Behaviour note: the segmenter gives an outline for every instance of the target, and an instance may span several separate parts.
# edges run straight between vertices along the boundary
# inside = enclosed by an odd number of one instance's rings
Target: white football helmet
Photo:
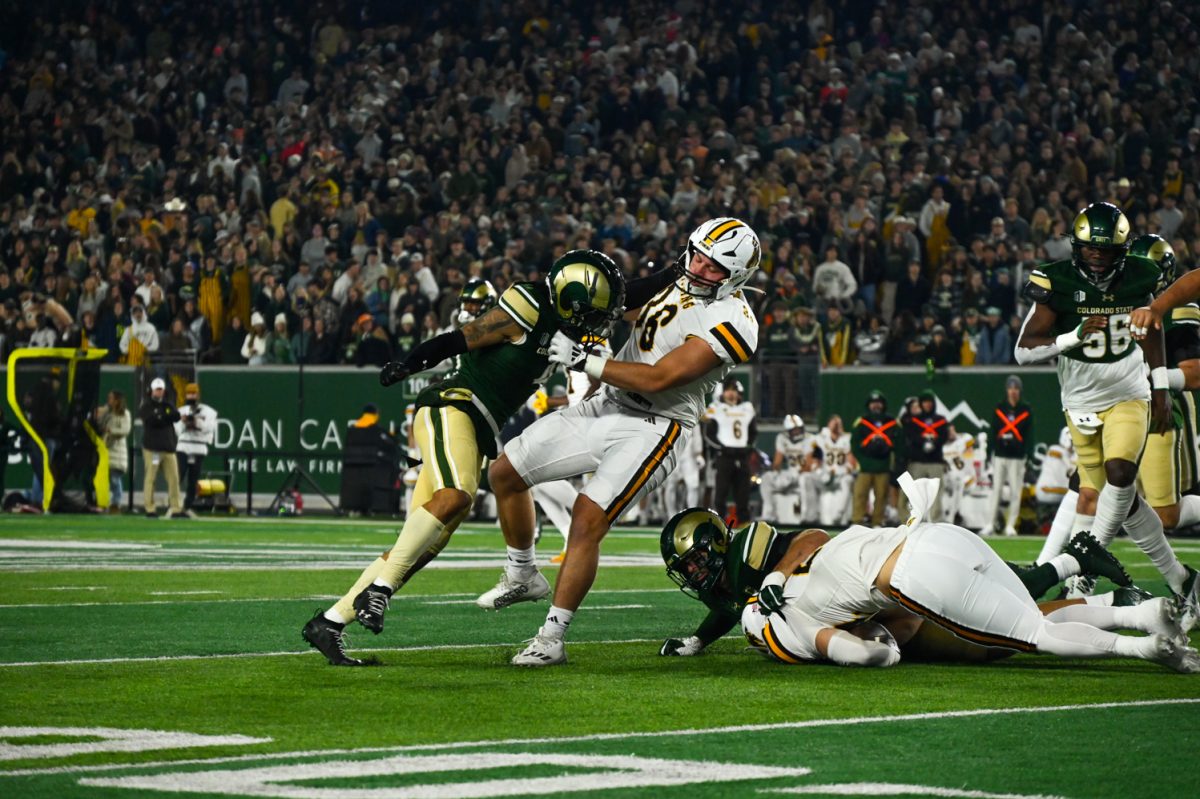
[[[783,427],[790,440],[795,441],[799,440],[805,434],[805,427],[803,422],[799,416],[794,414],[790,414],[784,417]]]
[[[757,235],[747,224],[735,218],[723,217],[705,221],[690,234],[686,251],[680,256],[682,273],[678,286],[686,293],[702,299],[721,299],[731,295],[748,282],[760,263],[761,247]],[[718,281],[713,281],[699,277],[693,272],[692,265],[693,255],[697,252],[702,253],[728,272],[728,276]]]

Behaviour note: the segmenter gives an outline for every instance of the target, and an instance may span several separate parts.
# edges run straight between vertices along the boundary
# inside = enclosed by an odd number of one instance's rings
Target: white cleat
[[[479,596],[476,601],[476,606],[486,610],[499,610],[520,602],[540,600],[548,596],[552,590],[548,581],[539,571],[534,571],[533,575],[526,581],[514,581],[509,579],[507,572],[503,573],[499,582],[491,589]]]
[[[552,638],[545,636],[540,628],[537,636],[528,640],[526,648],[511,659],[512,665],[528,667],[539,667],[565,664],[567,660],[564,643],[561,638]]]
[[[1200,576],[1194,568],[1186,566],[1188,577],[1183,586],[1182,593],[1175,596],[1175,601],[1180,612],[1179,619],[1179,624],[1184,634],[1189,633],[1200,621]]]
[[[1003,535],[1006,537],[1015,537],[1018,535],[1018,531],[1012,526],[1007,526],[1004,528]]]
[[[1148,634],[1157,634],[1173,639],[1182,646],[1188,646],[1188,640],[1179,623],[1180,610],[1175,600],[1164,597],[1156,597],[1137,606],[1139,615],[1144,625],[1139,628]]]
[[[1150,636],[1153,642],[1154,651],[1147,659],[1165,666],[1177,672],[1189,674],[1200,673],[1200,654],[1193,648],[1180,644],[1177,640],[1160,634]]]

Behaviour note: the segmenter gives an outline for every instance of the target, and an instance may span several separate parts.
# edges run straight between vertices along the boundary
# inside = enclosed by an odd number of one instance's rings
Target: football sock
[[[1159,613],[1160,604],[1152,603],[1144,603],[1140,605],[1125,607],[1106,607],[1087,605],[1074,605],[1061,608],[1047,615],[1048,619],[1054,623],[1075,622],[1092,626],[1105,630],[1134,630],[1150,633],[1156,632],[1155,620]]]
[[[1035,562],[1039,564],[1045,563],[1061,552],[1067,543],[1076,514],[1075,510],[1078,496],[1077,492],[1068,491],[1064,496],[1055,515],[1042,549]]]
[[[383,568],[386,562],[385,557],[379,557],[364,570],[354,584],[344,596],[324,614],[325,619],[335,623],[346,624],[356,618],[353,602],[360,592],[373,581]]]
[[[1200,496],[1190,495],[1185,495],[1180,498],[1179,505],[1179,519],[1177,525],[1177,529],[1191,526],[1200,523]]]
[[[1015,570],[1015,572],[1030,595],[1036,599],[1044,595],[1065,577],[1060,577],[1054,563],[1046,563],[1025,569]]]
[[[1053,567],[1059,581],[1065,580],[1069,577],[1079,574],[1081,571],[1081,566],[1075,557],[1068,553],[1062,552],[1051,559],[1047,564]]]
[[[1161,520],[1145,501],[1139,499],[1124,525],[1130,537],[1147,556],[1164,577],[1172,590],[1178,593],[1187,575],[1186,569],[1178,560],[1165,535]]]
[[[1138,643],[1144,639],[1123,636],[1078,622],[1053,622],[1048,620],[1042,627],[1035,643],[1039,652],[1066,657],[1105,657],[1116,655],[1127,657],[1144,657],[1147,650]],[[1065,609],[1073,609],[1084,606],[1072,606]]]
[[[1107,593],[1090,595],[1084,598],[1084,602],[1089,606],[1102,607],[1112,606],[1115,599],[1115,592],[1105,592]]]
[[[1136,494],[1136,486],[1132,484],[1125,486],[1115,486],[1109,483],[1100,491],[1095,522],[1091,531],[1102,546],[1107,547],[1127,518]]]
[[[560,639],[564,638],[575,612],[552,605],[548,611],[545,622],[541,629],[541,633],[549,638]]]
[[[505,568],[506,574],[510,581],[527,581],[536,570],[535,547],[531,547],[527,549],[521,549],[507,546],[507,560]]]
[[[1096,517],[1093,515],[1087,515],[1076,513],[1074,520],[1071,526],[1068,538],[1072,537],[1079,532],[1090,530],[1094,527]]]
[[[447,526],[422,506],[412,511],[401,530],[396,543],[390,552],[383,567],[373,580],[374,584],[393,589],[400,585],[406,573],[423,553],[438,542],[447,531]]]

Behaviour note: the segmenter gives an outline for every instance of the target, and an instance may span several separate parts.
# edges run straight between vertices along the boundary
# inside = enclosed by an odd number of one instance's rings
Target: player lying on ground
[[[1162,630],[1143,637],[1124,636],[1099,628],[1101,617],[1110,618],[1112,609],[1079,604],[1066,609],[1069,620],[1059,621],[1043,615],[1021,581],[988,545],[966,529],[951,524],[924,522],[939,488],[937,479],[914,480],[906,472],[899,480],[914,514],[907,525],[891,528],[853,527],[822,544],[821,532],[807,536],[808,551],[797,552],[764,579],[757,602],[749,603],[742,613],[743,629],[749,641],[786,663],[825,659],[841,665],[890,666],[900,661],[900,649],[882,642],[861,639],[840,629],[881,611],[901,607],[939,625],[959,637],[982,646],[1071,657],[1124,657],[1145,659],[1185,673],[1200,673],[1200,653],[1188,646],[1177,621],[1177,604]]]
[[[395,545],[366,568],[344,597],[330,608],[314,616],[302,631],[303,638],[324,654],[332,665],[357,666],[363,663],[344,654],[343,627],[354,619],[376,634],[381,631],[390,596],[444,548],[454,530],[469,513],[478,487],[484,458],[497,456],[498,424],[517,411],[554,368],[546,351],[551,340],[560,333],[578,342],[589,336],[604,336],[626,307],[643,304],[676,277],[670,269],[626,286],[620,269],[603,253],[581,249],[561,256],[552,267],[545,282],[513,284],[499,299],[497,306],[455,331],[421,342],[404,361],[388,363],[379,377],[385,388],[457,355],[458,368],[420,393],[413,425],[423,462],[407,517]]]
[[[743,610],[769,573],[813,550],[815,541],[821,543],[829,539],[823,530],[780,532],[760,521],[731,532],[717,513],[709,509],[691,508],[673,517],[663,529],[660,544],[668,575],[684,592],[704,603],[710,610],[690,637],[666,640],[659,654],[693,656],[737,626]],[[898,608],[876,616],[905,647],[905,653],[933,658],[983,660],[1012,653],[1005,650],[988,650],[946,634],[907,611]],[[1059,580],[1057,568],[1103,573],[1124,583],[1128,580],[1116,559],[1097,546],[1089,534],[1083,533],[1073,540],[1058,563],[1017,571],[1027,589],[1043,593]],[[1135,587],[1121,587],[1115,592],[1087,598],[1086,604],[1118,607],[1109,620],[1110,625],[1142,629],[1156,618],[1172,612],[1167,599],[1136,611],[1131,607],[1150,597]],[[1068,605],[1085,604],[1085,599],[1042,604],[1041,608],[1048,613]]]

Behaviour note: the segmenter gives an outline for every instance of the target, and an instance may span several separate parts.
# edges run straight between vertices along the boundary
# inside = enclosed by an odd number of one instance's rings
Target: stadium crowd
[[[1186,270],[1200,251],[1200,35],[1184,4],[918,0],[880,4],[857,0],[566,2],[409,3],[333,0],[303,4],[234,0],[204,8],[94,0],[15,6],[0,37],[0,352],[19,346],[86,343],[138,364],[151,353],[194,349],[205,363],[381,365],[451,324],[464,281],[484,276],[500,291],[575,247],[602,248],[633,276],[671,261],[699,220],[732,214],[751,223],[765,244],[753,301],[762,322],[758,360],[786,380],[797,364],[1009,364],[1024,308],[1019,291],[1032,264],[1069,256],[1069,225],[1086,202],[1107,198],[1123,207],[1136,231],[1167,236]]]

